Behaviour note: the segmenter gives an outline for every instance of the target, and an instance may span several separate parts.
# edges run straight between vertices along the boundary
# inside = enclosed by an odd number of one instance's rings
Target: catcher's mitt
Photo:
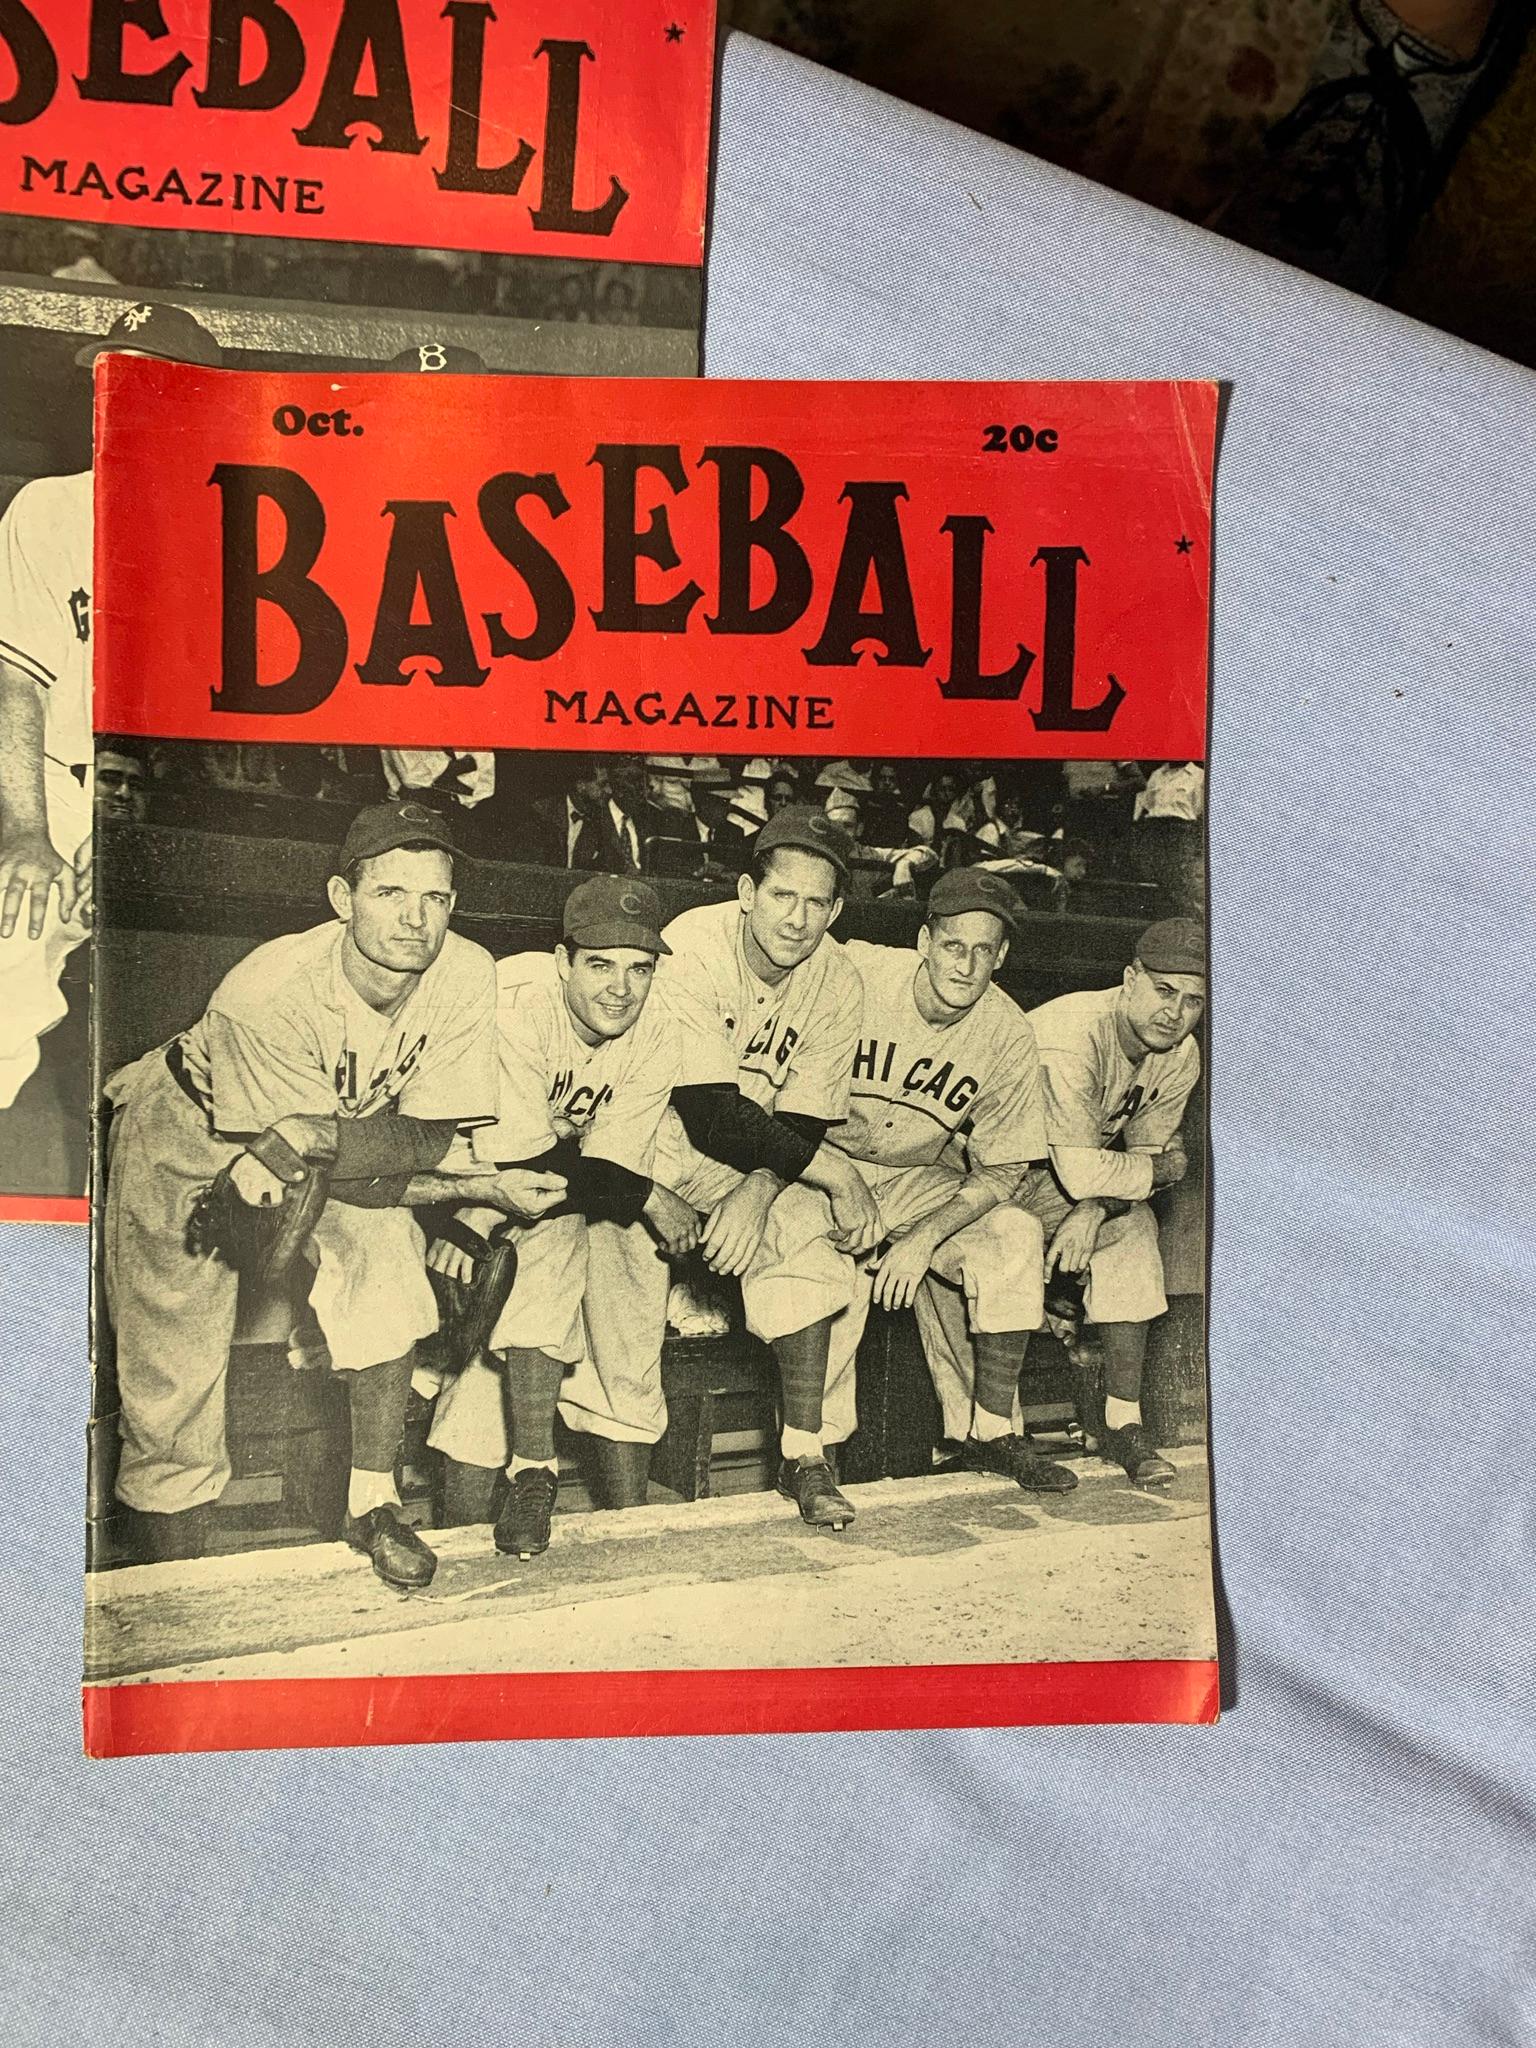
[[[268,1282],[283,1275],[304,1246],[325,1206],[329,1192],[329,1162],[305,1159],[273,1131],[264,1133],[247,1148],[284,1182],[282,1202],[268,1205],[249,1204],[240,1194],[233,1182],[234,1160],[228,1162],[194,1200],[186,1226],[186,1247],[194,1255],[216,1255],[235,1270]]]
[[[452,1215],[440,1218],[433,1234],[437,1241],[446,1240],[468,1253],[474,1262],[473,1278],[466,1283],[429,1268],[428,1276],[437,1297],[440,1318],[439,1345],[443,1363],[454,1371],[462,1371],[490,1342],[502,1310],[511,1294],[517,1271],[516,1242],[501,1232],[486,1238]]]

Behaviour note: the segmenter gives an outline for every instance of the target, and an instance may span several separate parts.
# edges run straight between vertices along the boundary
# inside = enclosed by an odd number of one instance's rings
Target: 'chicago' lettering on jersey
[[[1116,1134],[1132,1121],[1142,1108],[1157,1100],[1161,1091],[1155,1086],[1149,1093],[1145,1092],[1142,1083],[1136,1082],[1128,1087],[1119,1104],[1107,1114],[1105,1121],[1105,1137]]]
[[[968,1109],[980,1090],[979,1078],[965,1073],[956,1075],[953,1061],[945,1061],[936,1066],[926,1054],[913,1060],[897,1085],[912,1107],[925,1107],[917,1098],[930,1098],[958,1116]],[[898,1047],[894,1042],[884,1043],[874,1038],[862,1040],[855,1055],[852,1071],[855,1082],[863,1079],[890,1086]]]
[[[574,1087],[574,1072],[568,1068],[556,1072],[551,1081],[549,1092],[550,1107],[571,1124],[590,1124],[598,1112],[613,1096],[612,1085],[605,1083],[597,1090],[587,1086]]]
[[[372,1113],[382,1100],[392,1100],[398,1097],[427,1044],[427,1035],[423,1032],[408,1049],[402,1043],[392,1061],[376,1070],[364,1088],[360,1088],[357,1054],[349,1048],[337,1062],[333,1077],[339,1107],[344,1114],[358,1118]]]
[[[798,1041],[799,1033],[795,1027],[787,1025],[779,1035],[779,1021],[776,1017],[766,1021],[753,1036],[741,1054],[741,1065],[760,1055],[775,1065],[782,1066],[787,1062]]]

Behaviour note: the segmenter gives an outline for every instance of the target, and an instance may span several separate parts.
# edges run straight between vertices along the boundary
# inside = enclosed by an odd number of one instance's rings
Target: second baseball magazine
[[[143,812],[152,770],[140,746],[91,758],[91,368],[106,349],[206,365],[318,372],[387,367],[422,375],[491,372],[680,376],[696,371],[713,58],[714,0],[365,0],[260,0],[14,0],[0,9],[0,456],[0,1221],[84,1220],[88,1153],[86,938],[92,915],[91,821]],[[269,749],[224,755],[224,788],[278,811],[310,790],[294,755]],[[481,792],[492,769],[419,759],[396,765],[416,780],[432,771]],[[333,788],[346,780],[344,757],[325,768]]]
[[[1215,387],[1198,383],[825,385],[245,373],[112,355],[98,373],[96,757],[146,761],[145,804],[100,826],[93,945],[98,1174],[85,1713],[93,1753],[504,1737],[1215,1718],[1217,1698],[1205,1404],[1205,745]],[[245,797],[231,764],[276,756],[294,798],[278,813]]]

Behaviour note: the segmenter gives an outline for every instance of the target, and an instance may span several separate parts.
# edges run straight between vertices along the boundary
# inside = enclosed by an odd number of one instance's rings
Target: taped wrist
[[[654,1183],[649,1179],[607,1160],[584,1157],[575,1138],[567,1138],[532,1158],[515,1162],[497,1161],[499,1172],[519,1168],[559,1175],[567,1180],[567,1198],[545,1214],[552,1217],[576,1212],[590,1221],[609,1221],[626,1226],[639,1220]]]
[[[727,1083],[675,1088],[670,1099],[692,1144],[703,1153],[746,1174],[764,1168],[786,1183],[798,1180],[814,1156],[826,1127],[821,1125],[813,1139],[802,1125],[815,1125],[818,1120],[771,1116]]]
[[[416,1173],[429,1171],[443,1160],[458,1129],[457,1122],[379,1115],[364,1119],[336,1119],[336,1152],[333,1181],[369,1181],[377,1178],[399,1176],[403,1182]]]
[[[580,1156],[567,1176],[568,1185],[567,1204],[590,1221],[607,1221],[622,1225],[633,1224],[639,1220],[653,1185],[651,1180],[611,1161]]]

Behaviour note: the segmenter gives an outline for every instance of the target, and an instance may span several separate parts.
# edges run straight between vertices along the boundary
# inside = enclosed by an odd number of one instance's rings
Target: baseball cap
[[[482,357],[474,350],[458,344],[428,338],[408,345],[391,358],[385,367],[391,371],[466,374],[486,373],[487,366]]]
[[[757,834],[752,850],[754,857],[765,855],[779,847],[789,847],[820,855],[832,862],[841,878],[847,879],[855,848],[849,836],[828,817],[823,809],[790,804],[768,821]]]
[[[105,336],[87,343],[73,358],[79,366],[90,367],[101,353],[113,350],[128,350],[154,357],[215,367],[222,362],[222,349],[212,334],[191,313],[174,305],[146,302],[131,306],[117,316]]]
[[[410,798],[403,798],[363,808],[352,821],[336,858],[334,873],[344,873],[356,861],[380,855],[407,845],[427,843],[452,854],[457,850],[447,821],[429,806]]]
[[[564,939],[584,947],[628,947],[666,956],[672,950],[660,935],[661,905],[653,889],[633,877],[603,875],[593,876],[573,889],[565,904],[562,925]]]
[[[1021,904],[1013,888],[1000,874],[977,868],[957,867],[946,871],[934,882],[928,898],[929,917],[952,916],[971,911],[985,911],[996,915],[1010,932],[1017,932]]]
[[[1155,923],[1144,931],[1137,944],[1136,957],[1144,968],[1154,972],[1206,976],[1207,968],[1204,930],[1197,920],[1185,917],[1176,917]]]

